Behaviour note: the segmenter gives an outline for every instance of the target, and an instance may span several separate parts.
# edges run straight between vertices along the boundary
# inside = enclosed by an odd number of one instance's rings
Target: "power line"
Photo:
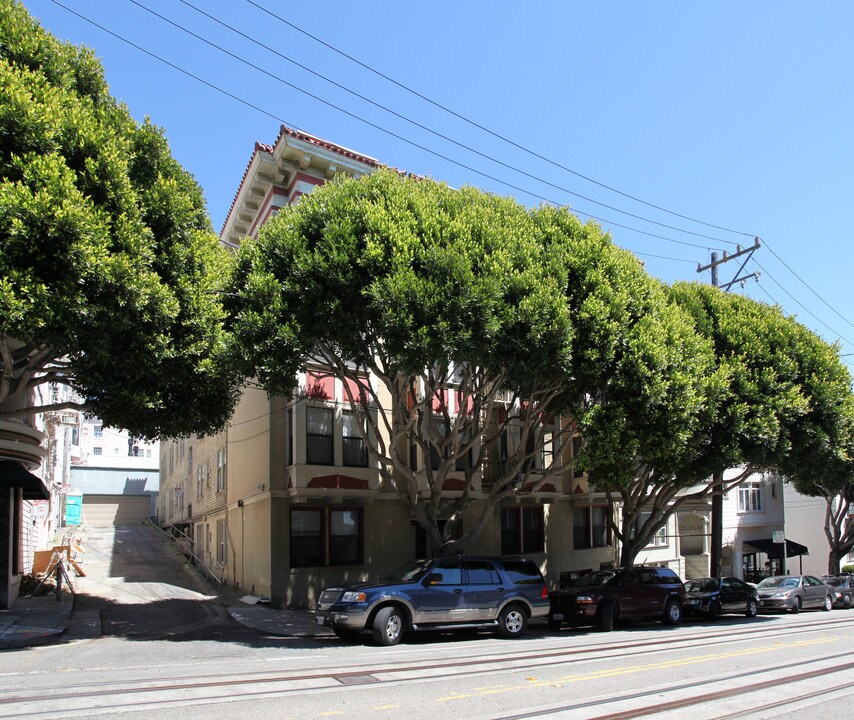
[[[564,204],[491,175],[413,141],[319,97],[248,61],[184,29],[188,33],[235,59],[284,84],[344,114],[388,135],[464,169],[516,191],[550,204],[558,206]],[[277,115],[241,98],[169,61],[162,57],[66,6],[57,0],[51,0],[52,3],[136,49],[216,91],[293,128],[301,129],[298,125],[291,123]],[[673,243],[704,249],[709,249],[705,246],[675,239],[629,226],[596,216],[574,208],[578,213],[607,225],[620,228]]]
[[[695,218],[678,213],[648,202],[586,176],[503,136],[392,78],[319,38],[266,8],[254,0],[245,0],[251,5],[300,33],[374,74],[463,121],[541,160],[618,194],[672,215],[718,229],[746,235],[750,234],[701,221]],[[827,307],[846,323],[854,329],[854,324],[829,303],[768,245],[771,253],[813,294]],[[596,203],[619,212],[625,212],[602,203]],[[631,216],[645,220],[642,216],[625,213]],[[590,199],[563,189],[568,192],[584,199]],[[187,0],[180,0],[185,4],[192,6]],[[678,229],[668,225],[663,226],[672,229]]]
[[[696,265],[696,261],[692,260],[659,255],[643,252],[633,250],[629,248],[625,248],[631,252],[636,255],[677,262],[688,263],[686,264]]]
[[[815,296],[826,306],[851,327],[854,328],[854,324],[839,312],[831,305],[815,290],[786,262],[770,247],[766,241],[766,245],[772,254]]]
[[[743,232],[700,220],[691,216],[676,212],[644,200],[582,174],[508,138],[474,121],[381,72],[306,31],[293,23],[278,15],[253,0],[246,0],[246,2],[304,35],[389,82],[470,125],[528,154],[596,185],[639,203],[674,216],[709,227],[727,232],[753,237],[755,233]]]
[[[129,0],[135,5],[225,54],[306,95],[380,131],[474,173],[512,189],[556,206],[561,203],[490,175],[401,136],[323,99],[244,59],[151,10],[135,0]],[[298,129],[298,126],[198,76],[137,44],[55,0],[53,3],[123,42],[214,90],[269,117]],[[354,95],[440,137],[509,169],[573,195],[587,199],[567,189],[544,180],[434,131],[360,95],[350,91]],[[574,208],[575,211],[597,221],[632,232],[678,244],[705,249],[705,246],[660,235],[598,217]],[[186,5],[264,48],[335,85],[344,89],[340,84],[283,55],[274,49],[255,41],[229,25],[218,20],[185,0],[180,0]],[[851,322],[832,307],[771,248],[769,248],[776,258],[809,290],[848,324],[854,327]],[[723,242],[727,241],[667,225],[590,200],[596,203],[638,219],[682,232]],[[780,284],[785,293],[818,322],[843,340],[848,341],[810,311]],[[640,252],[636,254],[677,262],[692,262],[666,256]]]
[[[849,345],[854,345],[853,343],[824,322],[820,319],[799,301],[780,283],[754,258],[752,260],[762,271],[763,275],[768,277],[790,298],[800,307],[815,320],[840,339]]]
[[[633,218],[679,232],[722,243],[737,244],[731,241],[660,222],[596,200],[521,169],[440,132],[367,97],[319,72],[295,60],[196,6],[187,0],[180,0],[183,4],[225,28],[282,59],[327,82],[339,89],[447,142],[505,168],[572,196]],[[241,61],[262,72],[267,72],[228,51],[181,25],[147,7],[137,0],[128,0],[133,4],[201,41]],[[291,83],[283,81],[292,88],[299,89]],[[281,80],[281,77],[270,75]]]

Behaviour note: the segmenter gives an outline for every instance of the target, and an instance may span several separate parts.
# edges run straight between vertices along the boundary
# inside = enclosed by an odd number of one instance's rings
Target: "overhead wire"
[[[826,306],[840,318],[854,329],[854,323],[840,313],[831,305],[815,290],[782,258],[773,249],[766,241],[765,245],[775,258],[779,261],[816,297]]]
[[[764,275],[768,277],[793,301],[816,321],[845,343],[849,345],[854,345],[850,340],[846,338],[840,333],[819,318],[796,298],[779,282],[754,258],[752,260],[760,269]]]
[[[393,137],[469,171],[529,196],[554,205],[563,204],[554,200],[481,171],[393,132],[327,101],[240,57],[146,7],[136,0],[129,0],[135,5],[201,41],[258,71],[330,107]],[[433,130],[342,86],[338,83],[283,55],[274,49],[258,42],[186,1],[181,2],[230,30],[254,42],[265,49],[368,102],[437,136],[511,170],[565,192],[643,221],[685,233],[725,243],[729,241],[658,222],[585,197],[481,152]],[[218,86],[164,58],[68,7],[57,0],[50,0],[56,5],[152,58],[243,105],[296,129],[301,129],[298,125]],[[682,218],[728,232],[749,235],[674,212],[639,199],[584,176],[485,128],[405,86],[400,85],[405,89],[506,142],[596,184],[654,208]],[[592,215],[574,207],[573,210],[605,224],[669,242],[704,249],[710,249],[705,246],[660,235]],[[806,288],[849,325],[854,326],[822,297],[769,246],[769,250]],[[846,342],[851,343],[820,319],[800,302],[774,278],[768,275],[795,302],[816,321]],[[340,51],[276,15],[251,0],[246,1],[338,53]],[[693,261],[637,251],[635,254],[672,261],[693,263]],[[399,83],[365,65],[370,70],[399,85]],[[360,61],[340,53],[361,65]],[[757,260],[753,261],[767,274]]]
[[[751,233],[728,228],[698,219],[688,215],[676,212],[647,201],[587,176],[531,149],[465,116],[379,71],[273,12],[254,0],[246,0],[246,2],[293,29],[374,74],[464,122],[534,157],[596,185],[634,201],[668,214],[709,227],[731,233],[754,237],[756,233]]]
[[[675,231],[718,242],[735,245],[735,242],[660,222],[616,207],[581,194],[503,161],[421,123],[340,83],[287,56],[278,50],[263,43],[186,0],[178,0],[183,4],[239,36],[347,93],[364,101],[408,123],[458,147],[512,171],[572,196],[633,218]],[[127,0],[133,4],[198,39],[235,58],[245,61],[181,25],[147,7],[138,0]],[[252,68],[260,70],[257,66],[247,62]],[[296,86],[287,83],[291,88]]]
[[[551,165],[617,194],[662,212],[706,226],[732,233],[749,236],[753,234],[735,230],[689,216],[649,202],[585,175],[523,145],[485,126],[433,99],[382,72],[307,31],[299,26],[265,7],[255,0],[245,1],[266,14],[357,65],[441,110],[507,144]],[[771,253],[820,301],[853,329],[854,323],[836,309],[810,285],[787,263],[774,250],[766,241],[766,245]],[[611,206],[597,203],[620,212],[624,212]],[[187,0],[181,0],[184,4],[192,6]],[[626,213],[634,217],[640,216]],[[672,229],[672,226],[663,225]]]
[[[197,35],[191,31],[167,20],[172,24],[236,60],[305,95],[379,131],[464,169],[511,189],[552,205],[561,206],[563,203],[484,172],[423,145],[359,116],[292,83]],[[68,7],[58,0],[49,0],[54,4],[98,28],[119,40],[174,69],[239,102],[293,128],[300,129],[298,125],[289,122],[281,117],[229,92],[128,39],[84,15]],[[608,225],[669,242],[708,250],[708,246],[667,237],[597,216],[574,207],[573,210],[589,218]],[[129,0],[135,4],[140,5],[136,0]]]

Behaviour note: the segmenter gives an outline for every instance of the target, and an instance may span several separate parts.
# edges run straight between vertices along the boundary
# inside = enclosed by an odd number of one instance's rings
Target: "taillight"
[[[541,595],[541,599],[548,599],[548,588],[545,584],[542,586]]]

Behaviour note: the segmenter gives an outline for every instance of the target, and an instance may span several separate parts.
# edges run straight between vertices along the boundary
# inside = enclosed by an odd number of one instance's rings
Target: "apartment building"
[[[325,585],[377,576],[429,551],[424,535],[392,488],[384,486],[378,467],[357,430],[358,419],[350,411],[343,382],[309,366],[297,377],[297,390],[291,398],[272,397],[248,384],[227,429],[214,437],[178,439],[161,444],[160,461],[161,474],[160,523],[192,538],[195,557],[224,581],[284,606],[311,607]],[[535,491],[495,509],[492,521],[467,552],[491,554],[523,554],[537,561],[553,586],[568,574],[613,564],[615,553],[607,522],[608,509],[603,496],[591,491],[585,477],[564,471]],[[380,167],[379,161],[330,142],[283,127],[274,145],[257,143],[221,233],[223,244],[233,247],[256,234],[267,218],[340,172],[357,178]],[[465,528],[479,510],[493,470],[486,466],[475,482],[480,491],[462,523]],[[463,473],[448,479],[442,489],[449,495],[462,492]],[[410,466],[417,468],[430,461],[411,447]]]

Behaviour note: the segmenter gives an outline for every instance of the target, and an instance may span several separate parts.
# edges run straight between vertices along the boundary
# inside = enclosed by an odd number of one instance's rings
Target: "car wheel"
[[[845,595],[843,601],[843,605],[844,609],[850,609],[852,605],[851,595]]]
[[[609,632],[613,630],[615,622],[615,617],[616,613],[615,606],[612,602],[601,602],[598,609],[596,625],[602,632]]]
[[[716,620],[720,616],[721,612],[721,608],[720,603],[716,601],[712,601],[709,606],[708,615],[709,620]]]
[[[793,601],[791,612],[795,614],[799,613],[801,609],[801,598],[796,596]]]
[[[677,600],[671,599],[666,604],[663,618],[665,623],[669,625],[676,625],[682,620],[682,606]]]
[[[499,631],[502,636],[508,638],[515,638],[521,636],[524,632],[526,628],[528,619],[525,611],[520,605],[511,605],[504,608],[501,612],[499,618]]]
[[[833,600],[830,595],[826,595],[825,597],[823,609],[825,611],[829,611],[832,609],[833,605]]]
[[[375,617],[373,625],[373,635],[375,642],[380,645],[385,646],[392,646],[399,643],[403,632],[403,619],[399,610],[392,606],[387,606],[379,610]]]
[[[756,617],[758,613],[758,608],[756,600],[753,598],[749,598],[747,602],[746,610],[745,615],[750,618]]]

